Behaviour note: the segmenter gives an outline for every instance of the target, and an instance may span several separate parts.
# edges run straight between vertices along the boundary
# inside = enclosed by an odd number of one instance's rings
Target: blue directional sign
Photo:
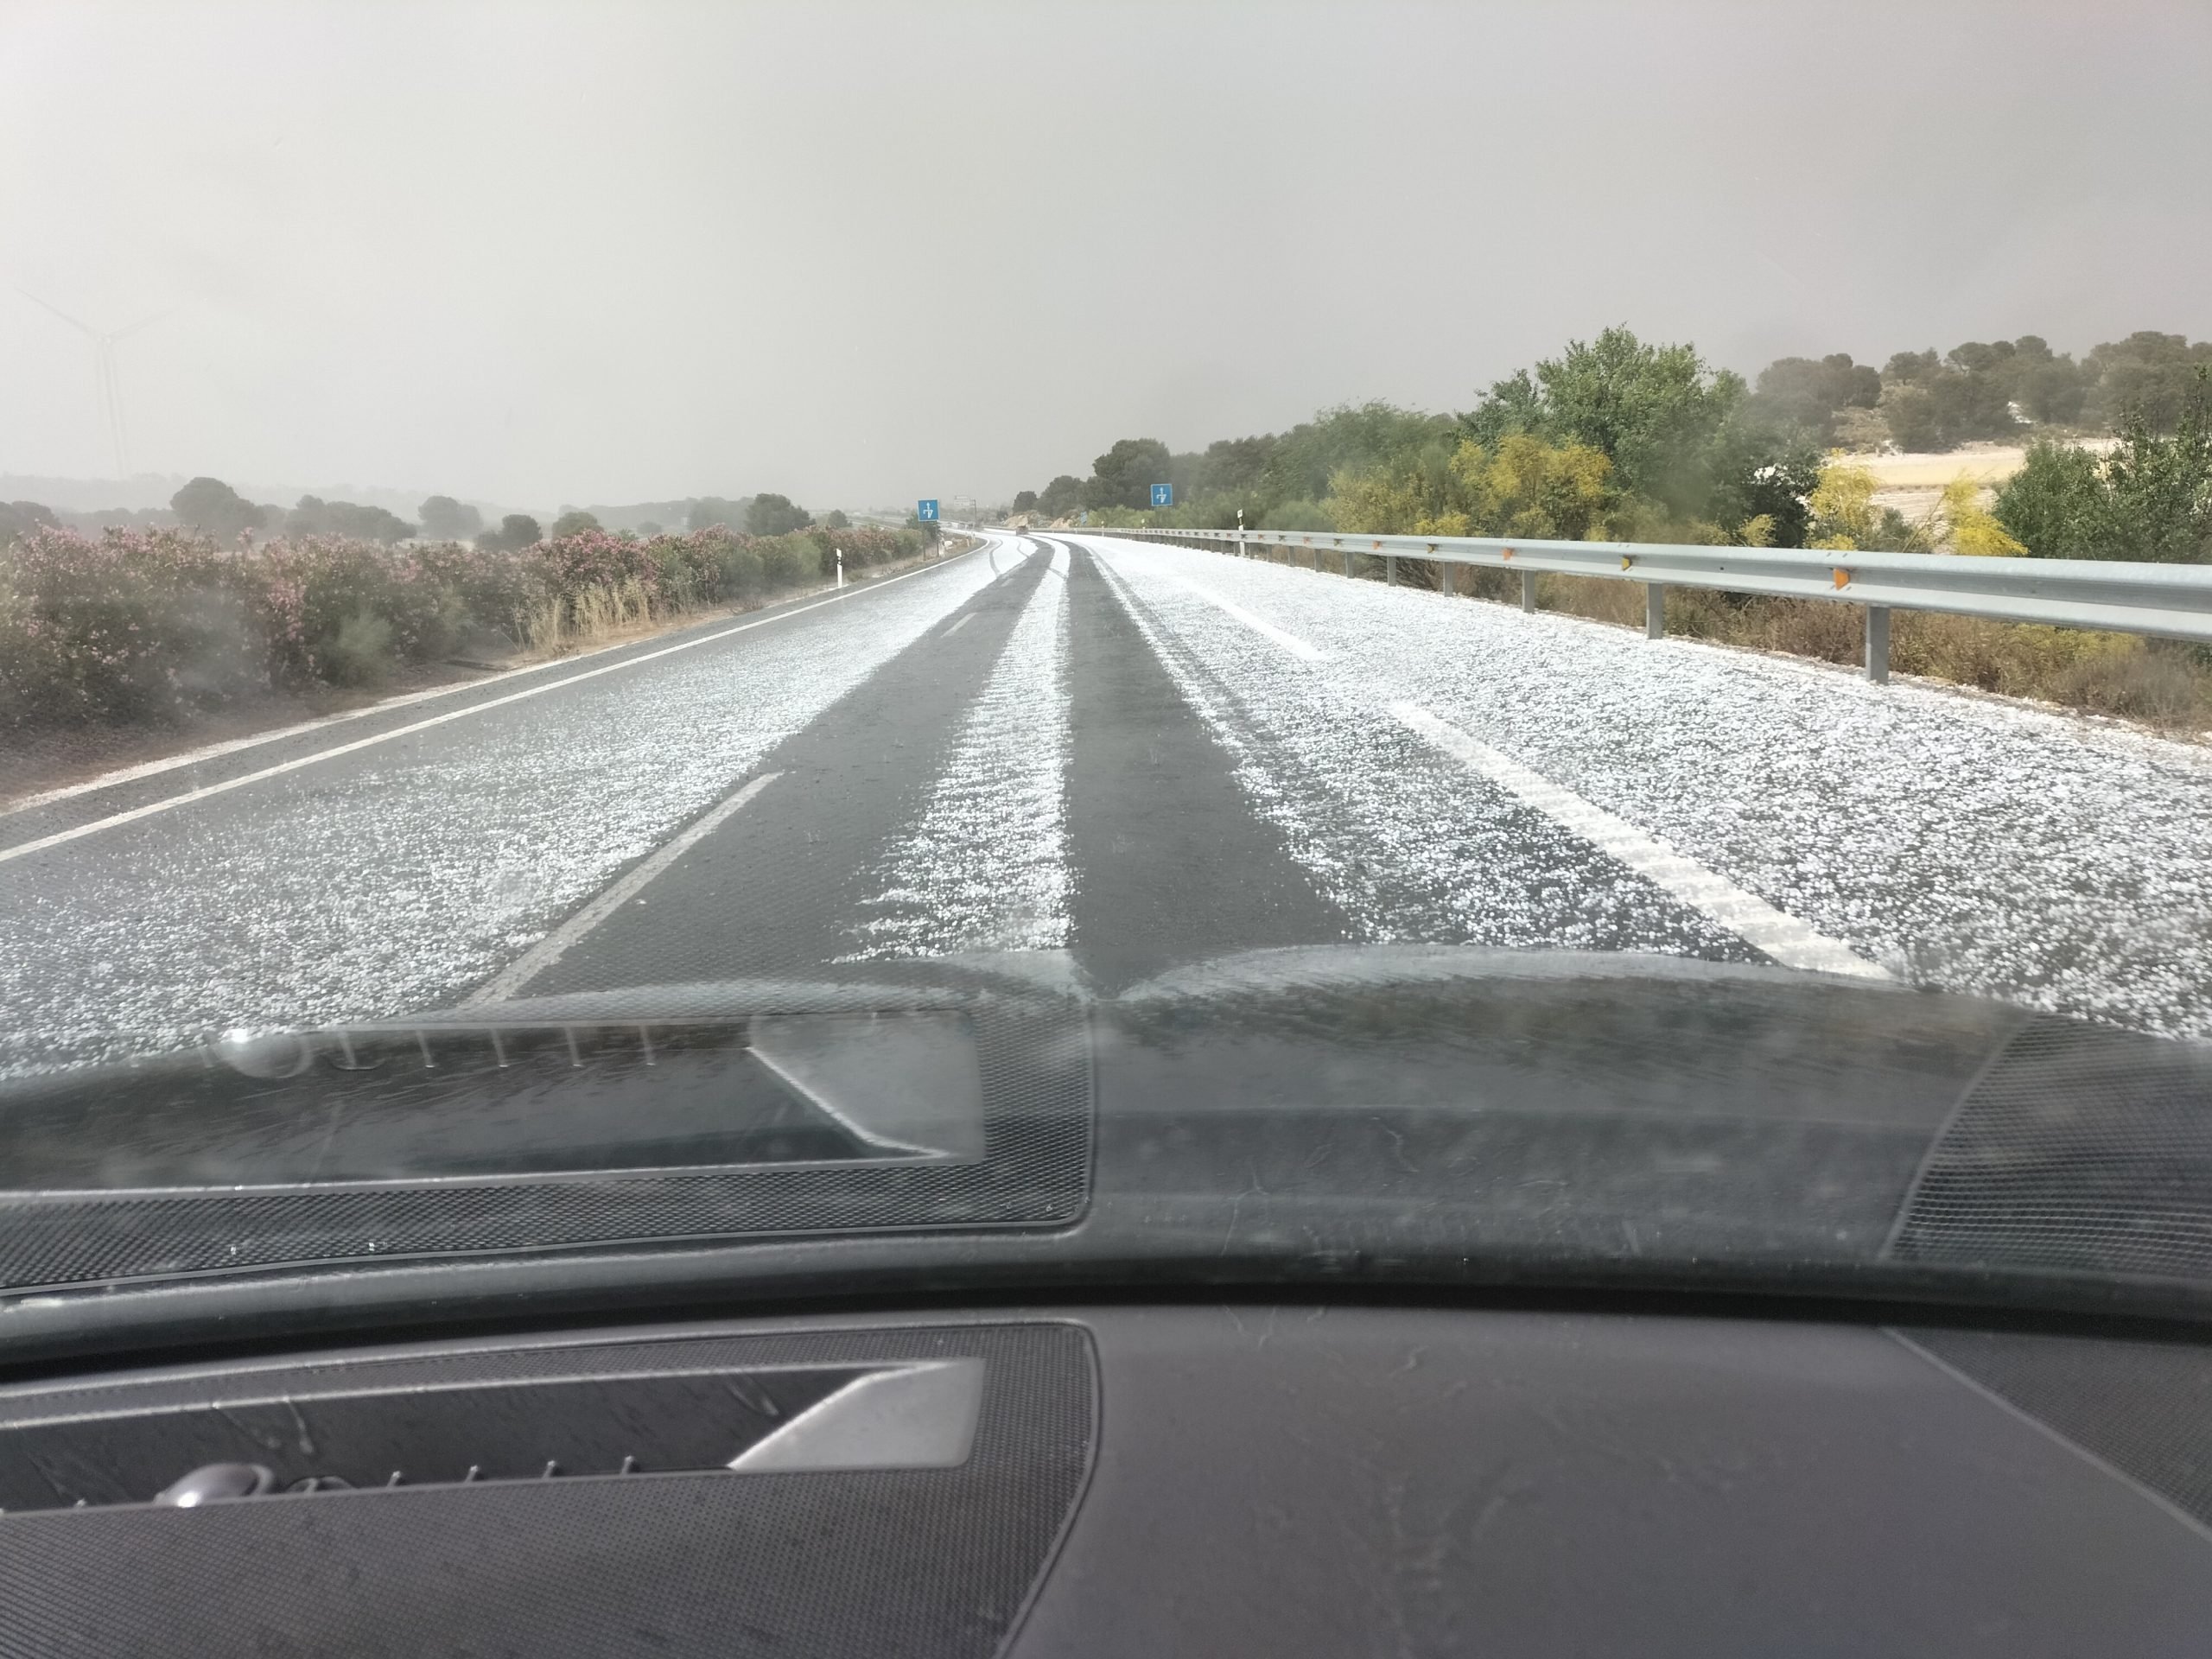
[[[1163,483],[1150,486],[1150,505],[1154,507],[1165,507],[1173,505],[1173,491],[1172,484]]]
[[[917,516],[919,521],[925,523],[938,521],[939,517],[939,504],[937,499],[924,499],[918,501],[918,510]]]

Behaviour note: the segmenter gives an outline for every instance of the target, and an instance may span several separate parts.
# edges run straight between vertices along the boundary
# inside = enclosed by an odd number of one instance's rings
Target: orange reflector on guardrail
[[[1847,586],[1851,579],[1850,571],[1842,568],[1835,568],[1833,572],[1834,585],[1838,590]]]

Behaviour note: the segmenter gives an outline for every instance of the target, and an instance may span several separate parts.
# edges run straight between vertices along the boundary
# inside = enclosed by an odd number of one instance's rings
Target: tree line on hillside
[[[2212,343],[2145,332],[2094,349],[2078,362],[2035,337],[1894,355],[1880,371],[1840,354],[1777,360],[1753,382],[1705,362],[1692,345],[1649,345],[1624,326],[1495,382],[1471,410],[1452,416],[1375,404],[1332,409],[1283,433],[1226,440],[1179,454],[1154,438],[1122,439],[1095,460],[1088,479],[1065,474],[1014,498],[1013,510],[1053,520],[1083,511],[1102,522],[1269,529],[1924,550],[1940,535],[1955,547],[2068,556],[2212,560]],[[2030,441],[2028,463],[2000,492],[1990,522],[1967,492],[1947,497],[1948,525],[1910,524],[1842,476],[1828,453],[1839,443],[1941,448],[1983,436]],[[2117,429],[2118,447],[2103,457],[2068,441],[2098,425]],[[1148,510],[1151,485],[1173,483],[1176,506]]]
[[[604,528],[599,517],[588,510],[568,509],[547,529],[529,513],[506,514],[497,525],[486,525],[480,509],[446,494],[431,495],[421,504],[414,524],[385,508],[302,495],[292,509],[254,502],[219,479],[204,476],[192,479],[173,494],[168,511],[61,515],[36,501],[0,502],[0,545],[41,527],[105,528],[109,522],[129,527],[191,529],[226,544],[255,533],[285,537],[334,537],[393,545],[410,540],[472,543],[486,551],[516,552],[542,542]],[[810,529],[843,530],[852,523],[845,512],[832,510],[817,518],[779,493],[764,493],[742,499],[696,498],[686,504],[685,529],[693,534],[719,527],[753,537],[777,537]],[[648,519],[614,533],[653,536],[664,531],[661,524]]]

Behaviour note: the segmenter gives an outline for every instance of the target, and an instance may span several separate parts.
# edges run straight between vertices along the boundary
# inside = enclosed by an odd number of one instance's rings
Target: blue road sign
[[[938,501],[935,499],[924,499],[918,501],[918,518],[922,522],[927,523],[938,521],[939,518]]]
[[[1162,483],[1150,486],[1151,505],[1154,507],[1172,506],[1173,494],[1172,484]]]

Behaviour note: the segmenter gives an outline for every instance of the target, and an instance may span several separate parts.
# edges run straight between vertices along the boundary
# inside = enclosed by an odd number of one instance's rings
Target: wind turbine
[[[175,307],[148,315],[121,329],[102,333],[20,287],[16,291],[84,334],[93,345],[98,396],[102,417],[111,447],[118,482],[130,477],[126,426],[115,350],[115,343],[173,314]]]

